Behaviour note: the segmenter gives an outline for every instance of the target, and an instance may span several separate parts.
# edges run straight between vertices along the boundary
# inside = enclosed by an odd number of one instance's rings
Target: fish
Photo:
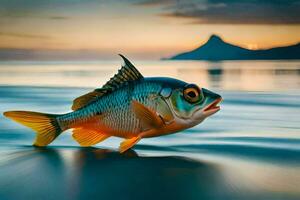
[[[192,83],[188,83],[177,79],[166,77],[144,77],[128,59],[120,54],[124,62],[122,66],[114,76],[102,86],[75,99],[72,106],[72,112],[61,114],[52,114],[29,111],[11,111],[3,112],[4,116],[32,129],[36,132],[36,137],[33,145],[39,147],[46,146],[56,139],[61,133],[72,128],[72,136],[81,146],[86,147],[95,145],[111,137],[124,138],[119,147],[119,152],[122,153],[131,148],[142,139],[147,138],[162,136],[178,132],[196,126],[202,122],[207,118],[220,110],[219,104],[223,98],[218,94]]]

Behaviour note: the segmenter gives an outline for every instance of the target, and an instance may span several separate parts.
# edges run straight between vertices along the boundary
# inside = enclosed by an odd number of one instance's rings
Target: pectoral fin
[[[121,143],[119,148],[119,152],[122,153],[134,146],[141,138],[140,136],[137,136],[129,139],[127,139],[122,142]]]
[[[140,119],[143,125],[148,128],[158,128],[162,126],[163,124],[163,122],[156,112],[145,106],[137,101],[133,100],[132,102],[132,106],[133,110],[136,115],[138,119]]]
[[[110,136],[97,131],[81,128],[77,128],[73,130],[73,134],[72,135],[75,140],[82,146],[91,146],[96,144],[102,141],[103,141],[109,137],[111,137]]]

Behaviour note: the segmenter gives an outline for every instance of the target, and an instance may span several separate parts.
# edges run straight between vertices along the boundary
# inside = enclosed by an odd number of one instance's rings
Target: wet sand
[[[1,167],[0,180],[0,198],[3,199],[197,199],[228,196],[225,191],[215,191],[213,188],[221,187],[222,181],[217,168],[210,164],[198,162],[178,156],[172,156],[148,157],[140,156],[132,150],[122,154],[109,150],[94,148],[77,148],[59,147],[43,148],[21,147],[20,149],[6,155],[8,160]]]
[[[260,188],[261,191],[254,189],[251,193],[251,186],[245,190],[236,187],[234,182],[226,177],[227,170],[230,170],[229,174],[235,174],[236,167],[240,168],[242,166],[233,163],[230,168],[224,168],[221,163],[217,163],[208,161],[202,161],[182,156],[161,156],[138,155],[135,151],[131,150],[123,154],[117,152],[112,150],[97,148],[86,148],[55,146],[44,148],[38,148],[30,146],[11,146],[6,148],[1,148],[0,171],[0,199],[4,200],[13,199],[121,199],[255,199],[299,199],[299,194],[295,191],[287,193],[283,191],[279,192],[273,191],[267,188]],[[138,145],[137,149],[150,148],[151,150],[152,146],[142,146]],[[249,177],[239,177],[241,182],[250,180],[242,180]],[[299,157],[296,163],[300,163]],[[265,170],[268,170],[267,165]]]

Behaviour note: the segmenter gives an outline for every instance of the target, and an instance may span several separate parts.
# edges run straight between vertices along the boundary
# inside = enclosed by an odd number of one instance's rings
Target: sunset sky
[[[100,52],[104,56],[111,57],[120,52],[140,58],[148,58],[155,59],[175,54],[179,52],[190,50],[205,42],[211,34],[218,34],[226,41],[251,49],[264,48],[291,44],[300,42],[300,0],[211,0],[193,0],[189,1],[173,0],[130,0],[118,1],[90,0],[25,0],[0,0],[0,48],[35,49],[88,50]]]

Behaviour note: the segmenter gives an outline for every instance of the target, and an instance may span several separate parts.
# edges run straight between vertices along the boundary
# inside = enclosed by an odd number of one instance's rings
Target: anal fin
[[[122,153],[126,151],[135,145],[141,138],[140,136],[135,136],[137,137],[133,137],[129,139],[127,139],[122,142],[121,143],[119,148],[119,152]]]
[[[73,134],[72,135],[75,140],[82,146],[86,146],[85,147],[94,145],[102,141],[103,141],[109,137],[110,137],[109,135],[93,130],[86,129],[82,128],[77,128],[73,130]]]

